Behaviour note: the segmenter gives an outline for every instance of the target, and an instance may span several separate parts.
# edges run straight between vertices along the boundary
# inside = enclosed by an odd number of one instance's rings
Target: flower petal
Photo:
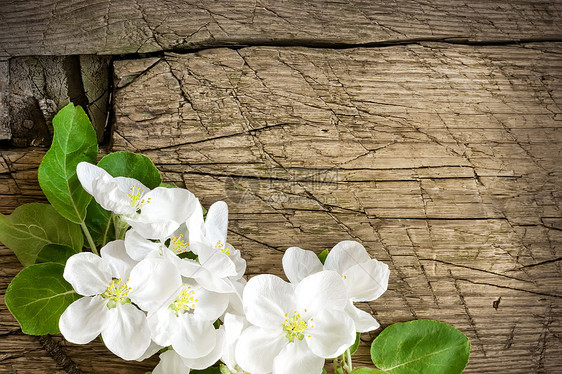
[[[305,339],[312,352],[317,355],[324,358],[333,358],[340,355],[355,342],[356,336],[355,326],[353,321],[345,312],[330,310],[326,310],[319,313],[314,316],[314,325],[306,332]]]
[[[176,332],[171,337],[171,346],[182,356],[188,358],[200,358],[206,356],[215,348],[216,342],[216,331],[212,323],[208,321],[199,319],[188,313],[184,313],[177,317],[175,325]]]
[[[215,293],[199,287],[195,292],[195,297],[198,301],[194,313],[197,318],[214,322],[224,313],[228,305],[229,298],[227,294]]]
[[[120,278],[127,279],[132,269],[136,264],[137,262],[135,261],[127,254],[123,240],[115,240],[106,244],[100,251],[101,257],[111,266],[114,271],[114,273],[118,274]]]
[[[333,247],[327,257],[324,265],[324,269],[329,270],[333,270],[341,274],[349,268],[357,264],[366,262],[371,259],[363,245],[355,241],[342,241]]]
[[[246,270],[246,262],[241,256],[241,255],[240,251],[234,248],[231,244],[227,243],[227,248],[230,247],[231,254],[229,256],[230,260],[234,263],[236,275],[234,275],[235,280],[236,279],[241,279],[243,276]]]
[[[170,262],[160,258],[147,258],[136,265],[131,272],[129,281],[127,282],[131,290],[128,297],[143,310],[150,312],[154,311],[161,307],[172,297],[177,293],[182,284],[182,279],[176,267]]]
[[[93,182],[97,179],[101,178],[104,176],[110,177],[109,173],[108,173],[102,168],[87,162],[81,162],[77,165],[76,172],[77,176],[83,188],[91,195],[93,195]]]
[[[244,311],[249,322],[255,325],[266,328],[275,328],[278,326],[279,331],[282,331],[282,326],[284,322],[286,313],[294,311],[295,307],[294,291],[292,286],[278,277],[270,274],[263,274],[250,279],[244,290],[243,299]]]
[[[143,199],[143,196],[151,190],[141,182],[135,179],[126,177],[114,177],[114,183],[118,186],[119,190],[123,192],[124,194],[131,193],[132,190],[135,194],[137,191],[141,193],[140,194],[141,199]]]
[[[144,216],[140,216],[130,217],[124,217],[125,221],[136,231],[142,236],[148,239],[158,239],[163,240],[171,235],[174,231],[178,229],[180,225],[179,223],[171,220],[157,221],[152,220],[150,217]]]
[[[113,276],[118,277],[118,274],[101,257],[89,252],[83,252],[71,256],[67,261],[63,274],[64,279],[70,283],[78,294],[86,296],[91,296],[103,293],[111,281]]]
[[[323,270],[323,266],[317,255],[313,252],[296,247],[290,247],[285,252],[282,261],[284,271],[290,282],[296,284],[308,276]]]
[[[147,318],[152,339],[156,344],[163,346],[167,346],[171,345],[171,337],[176,331],[175,325],[177,316],[172,312],[172,310],[166,307],[167,308],[162,308],[155,312],[156,313],[149,314]]]
[[[352,301],[371,301],[376,299],[382,295],[387,290],[390,272],[387,265],[374,259],[369,260],[369,261],[355,265],[351,267],[343,273],[344,277],[344,282],[347,288],[348,296]]]
[[[221,329],[216,330],[216,343],[212,351],[206,355],[202,357],[194,359],[190,358],[183,358],[184,363],[190,368],[198,370],[205,369],[209,367],[218,361],[222,354],[225,340],[225,335],[224,328],[219,328]]]
[[[273,374],[321,374],[324,366],[325,360],[313,353],[304,341],[297,340],[295,342],[287,345],[274,360]]]
[[[235,263],[229,258],[229,256],[219,250],[206,245],[197,245],[198,243],[193,244],[193,246],[197,246],[197,251],[199,258],[198,258],[201,265],[212,273],[216,277],[224,278],[223,277],[233,276],[237,275]]]
[[[131,304],[118,304],[115,308],[109,310],[109,319],[102,333],[102,337],[105,344],[111,352],[126,360],[134,360],[139,358],[145,353],[151,342],[150,337],[150,332],[145,314],[140,310]]]
[[[135,214],[136,208],[132,205],[131,200],[128,195],[119,188],[113,177],[108,175],[94,180],[92,184],[92,195],[97,202],[105,209],[113,212],[117,214],[130,215]]]
[[[173,350],[168,350],[159,355],[160,361],[157,366],[153,369],[152,374],[189,374],[190,368],[185,364],[180,355],[179,355]]]
[[[220,241],[224,245],[226,245],[226,241],[228,221],[228,208],[227,204],[223,201],[218,201],[211,205],[208,211],[206,216],[205,223],[206,235],[212,246],[216,246],[217,242]]]
[[[235,353],[236,360],[239,366],[245,371],[255,374],[264,374],[271,373],[273,369],[273,363],[275,358],[288,343],[288,341],[283,334],[281,329],[278,331],[270,329],[266,329],[255,326],[249,326],[241,335],[236,346]]]
[[[130,257],[137,261],[141,261],[149,254],[154,251],[159,251],[161,244],[153,242],[144,238],[137,232],[133,229],[126,231],[124,242],[127,253]]]
[[[135,360],[140,362],[145,360],[146,359],[151,357],[165,347],[159,345],[153,342],[151,342],[149,346],[142,356]]]
[[[326,309],[343,309],[347,302],[347,295],[344,283],[340,275],[333,271],[323,271],[304,278],[295,288],[295,294],[298,311],[302,313],[306,308],[309,314],[314,314]]]
[[[137,218],[127,222],[142,235],[148,238],[158,239],[167,237],[179,228],[180,224],[185,222],[193,213],[198,205],[198,201],[192,193],[187,190],[179,188],[172,188],[158,187],[153,190],[145,194],[143,198],[150,201],[141,208],[141,212]]]
[[[372,315],[354,306],[352,302],[348,300],[345,310],[346,312],[354,322],[356,331],[361,333],[365,332],[369,332],[378,329],[380,325],[372,316]]]
[[[207,241],[206,239],[204,223],[203,209],[198,199],[195,204],[196,206],[193,213],[186,222],[186,224],[189,234],[189,243],[203,243]],[[191,249],[196,253],[197,253],[196,249]]]
[[[236,342],[237,342],[243,331],[246,326],[245,318],[239,315],[232,314],[226,313],[224,317],[224,321],[225,339],[224,346],[221,359],[231,370],[236,366],[235,353]]]
[[[77,300],[70,305],[66,309],[59,319],[59,329],[67,341],[77,344],[87,344],[99,335],[103,329],[109,317],[109,310],[106,306],[107,302],[99,295],[94,297],[84,297]]]

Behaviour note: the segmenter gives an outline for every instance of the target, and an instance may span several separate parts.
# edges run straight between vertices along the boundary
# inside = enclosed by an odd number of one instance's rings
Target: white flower
[[[148,318],[152,338],[155,343],[162,346],[171,346],[179,354],[185,358],[192,359],[200,359],[212,353],[219,343],[222,351],[222,341],[218,342],[219,338],[213,324],[224,312],[228,303],[228,295],[220,294],[209,291],[194,283],[185,283],[178,293],[161,308],[152,314]],[[220,357],[220,351],[215,361]]]
[[[133,360],[143,356],[151,343],[150,332],[145,313],[131,303],[134,303],[145,311],[152,311],[158,309],[181,285],[181,277],[172,264],[160,259],[150,259],[144,260],[135,265],[134,261],[127,255],[122,241],[112,241],[101,249],[101,257],[88,252],[79,253],[69,258],[66,264],[63,276],[73,287],[78,294],[85,296],[72,303],[64,312],[59,321],[60,331],[69,342],[80,344],[86,344],[101,334],[105,344],[116,355],[127,360]]]
[[[206,272],[200,272],[192,277],[201,278],[201,283],[207,288],[213,291],[227,293],[235,291],[232,281],[240,279],[244,274],[246,266],[246,262],[241,256],[239,251],[226,241],[228,221],[228,208],[225,202],[220,201],[213,204],[209,209],[205,220],[204,221],[202,211],[195,211],[188,222],[189,240],[192,251],[198,255],[199,262]]]
[[[363,311],[354,306],[352,302],[371,301],[377,299],[387,290],[390,271],[387,265],[370,257],[363,245],[354,241],[342,241],[332,248],[327,257],[324,266],[314,252],[295,247],[288,248],[283,257],[283,268],[288,279],[293,283],[297,284],[309,275],[325,270],[332,270],[338,273],[342,278],[346,288],[349,300],[345,309],[355,323],[357,332],[365,332],[377,329],[380,325],[370,314]]]
[[[105,209],[121,215],[134,216],[140,208],[149,202],[148,197],[145,198],[146,193],[151,190],[137,180],[131,178],[121,177],[113,177],[103,169],[87,162],[80,162],[77,166],[77,176],[81,183],[83,188]]]
[[[312,374],[321,373],[326,358],[333,358],[342,354],[355,340],[354,322],[343,310],[347,301],[346,291],[341,277],[333,271],[322,271],[305,278],[298,285],[294,286],[273,275],[259,275],[251,279],[245,287],[243,298],[245,315],[251,326],[245,329],[238,341],[235,351],[235,357],[238,364],[242,369],[253,374]]]
[[[124,220],[136,230],[142,236],[149,239],[158,239],[167,237],[177,230],[200,205],[197,199],[193,194],[185,189],[159,187],[151,190],[135,179],[123,177],[113,177],[102,168],[86,162],[82,162],[77,165],[77,175],[84,189],[105,209],[123,216]]]

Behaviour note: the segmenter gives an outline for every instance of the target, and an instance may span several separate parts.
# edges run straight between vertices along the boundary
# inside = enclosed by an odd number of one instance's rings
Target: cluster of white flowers
[[[314,252],[294,247],[288,249],[283,258],[283,269],[290,283],[276,276],[267,274],[255,276],[247,282],[243,277],[246,264],[239,251],[227,242],[228,209],[226,203],[219,201],[210,206],[205,218],[198,199],[186,189],[160,187],[150,190],[137,180],[121,177],[114,178],[102,169],[89,163],[79,163],[77,173],[82,185],[104,209],[114,212],[116,226],[129,228],[118,239],[108,243],[100,250],[100,256],[87,252],[73,255],[67,262],[63,276],[82,297],[69,306],[60,318],[59,327],[65,338],[72,343],[86,344],[101,334],[104,344],[116,355],[127,360],[143,360],[160,351],[160,361],[153,374],[188,373],[192,369],[205,369],[220,360],[223,364],[223,372],[262,374],[321,374],[325,359],[340,356],[355,342],[356,332],[367,332],[378,328],[379,324],[371,315],[355,307],[353,303],[377,299],[387,288],[389,273],[387,265],[372,259],[361,244],[351,241],[340,242],[330,252],[323,265]]]

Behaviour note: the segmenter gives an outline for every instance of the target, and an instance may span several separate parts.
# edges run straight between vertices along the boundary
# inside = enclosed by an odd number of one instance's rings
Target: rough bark
[[[176,0],[161,2],[142,0],[113,1],[109,0],[22,1],[0,0],[0,56],[98,54],[119,54],[233,45],[277,44],[326,45],[345,45],[428,39],[478,42],[515,41],[523,39],[560,39],[561,33],[562,2],[558,1],[539,2],[527,0],[503,3],[486,0],[458,1],[439,0],[435,1],[404,0],[392,1],[357,0],[338,2],[330,1],[225,0],[208,2]]]
[[[83,106],[88,113],[98,135],[99,142],[103,139],[107,117],[109,70],[110,58],[87,55],[82,56],[15,57],[6,62],[0,62],[0,98],[0,130],[0,140],[9,140],[11,145],[16,147],[39,146],[46,146],[50,144],[52,133],[52,120],[57,111],[70,102]]]

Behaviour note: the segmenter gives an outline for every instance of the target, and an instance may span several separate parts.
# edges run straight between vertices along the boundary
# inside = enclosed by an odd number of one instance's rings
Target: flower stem
[[[80,224],[85,235],[88,241],[88,243],[91,249],[94,254],[99,255],[99,253],[91,235],[84,221],[83,220]]]

